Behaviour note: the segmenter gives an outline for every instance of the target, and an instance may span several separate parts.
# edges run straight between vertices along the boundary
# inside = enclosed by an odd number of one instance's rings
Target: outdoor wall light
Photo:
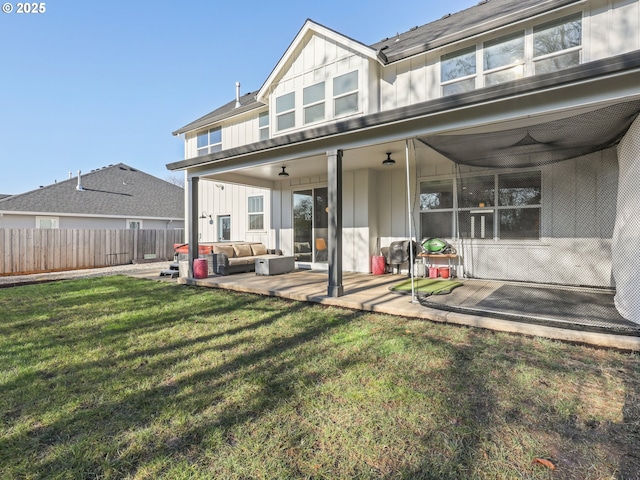
[[[207,212],[203,211],[202,211],[200,216],[199,219],[202,219],[209,218],[209,223],[212,224],[213,224],[212,214],[207,214]]]
[[[390,157],[391,153],[392,152],[388,152],[386,153],[387,157],[382,163],[383,165],[388,166],[394,165],[396,163],[395,160]]]
[[[290,175],[285,171],[286,167],[284,166],[282,166],[282,170],[278,175],[282,177],[287,177]]]

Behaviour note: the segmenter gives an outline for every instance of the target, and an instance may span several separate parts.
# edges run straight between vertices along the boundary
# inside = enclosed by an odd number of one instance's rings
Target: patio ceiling
[[[327,177],[327,159],[326,154],[322,154],[283,161],[247,167],[239,171],[206,176],[200,178],[225,182],[261,186],[271,186],[264,183],[271,183],[284,179],[278,175],[284,166],[289,176],[285,177],[290,181],[301,178]],[[343,153],[343,171],[349,171],[368,169],[386,171],[405,168],[405,141],[395,141],[369,145],[365,147],[346,149]],[[391,158],[397,162],[391,166],[381,164],[387,157],[387,152],[391,153]]]
[[[441,155],[457,163],[483,167],[520,167],[541,165],[576,157],[606,148],[618,142],[640,111],[640,99],[627,102],[593,106],[576,107],[563,111],[468,126],[439,134],[414,136],[422,143],[416,143],[416,152],[410,152],[410,161],[424,162],[429,157]],[[283,179],[278,175],[284,165],[288,174],[287,180],[295,182],[297,178],[327,178],[327,161],[325,153],[299,158],[260,164],[230,172],[202,176],[203,179],[273,188],[276,182]],[[349,171],[368,169],[387,171],[405,168],[405,141],[396,141],[377,143],[372,139],[370,145],[344,150],[343,169]],[[396,162],[393,166],[382,165],[388,151]]]
[[[618,143],[640,111],[640,99],[616,104],[563,118],[491,132],[418,136],[419,140],[447,158],[459,164],[480,167],[502,167],[507,168],[537,166],[574,158],[605,149]]]

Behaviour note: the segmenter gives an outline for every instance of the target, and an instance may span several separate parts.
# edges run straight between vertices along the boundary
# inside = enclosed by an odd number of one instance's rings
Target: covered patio
[[[640,56],[634,52],[614,59],[581,65],[556,74],[540,76],[338,122],[170,164],[169,170],[186,170],[190,269],[186,283],[216,286],[326,304],[473,325],[537,335],[551,326],[542,321],[529,325],[510,318],[507,311],[490,320],[474,309],[483,300],[487,311],[495,306],[490,297],[506,282],[546,282],[549,288],[606,287],[613,302],[613,287],[632,305],[639,303],[632,274],[638,257],[626,254],[637,235],[637,222],[626,221],[627,231],[615,236],[616,193],[626,191],[634,173],[620,168],[615,146],[640,112]],[[321,235],[327,247],[322,271],[295,272],[274,280],[252,277],[245,285],[239,276],[193,280],[192,265],[198,251],[200,214],[204,209],[199,196],[199,183],[218,182],[267,189],[270,193],[269,227],[262,242],[295,256],[298,239],[295,220],[296,195],[316,196],[317,190],[324,190],[322,207],[312,211],[323,215],[309,238],[312,246]],[[473,303],[463,297],[447,311],[411,302],[388,291],[389,276],[370,277],[370,257],[393,241],[411,239],[420,242],[426,235],[451,239],[458,251],[462,268],[456,274],[469,286],[476,285],[487,294]],[[583,332],[543,335],[588,343],[580,335],[599,335],[582,325]],[[631,191],[617,207],[633,208],[638,197]],[[314,260],[304,267],[313,269],[320,263],[313,249]],[[490,202],[474,196],[490,193]],[[614,307],[609,317],[616,320],[619,314]],[[503,201],[502,190],[512,196]],[[395,162],[385,164],[391,155]]]
[[[204,279],[180,278],[178,283],[209,288],[219,288],[240,292],[264,295],[345,308],[401,316],[411,318],[548,338],[623,350],[640,350],[640,326],[619,316],[613,304],[613,292],[605,289],[577,288],[471,279],[460,280],[463,285],[445,295],[419,296],[404,295],[391,291],[390,287],[407,280],[407,275],[388,274],[382,275],[347,273],[343,276],[344,293],[339,298],[327,295],[327,271],[296,270],[290,273],[274,276],[262,276],[250,273],[211,277]],[[545,311],[535,306],[530,295],[554,295],[556,301]],[[536,312],[531,313],[532,304]]]

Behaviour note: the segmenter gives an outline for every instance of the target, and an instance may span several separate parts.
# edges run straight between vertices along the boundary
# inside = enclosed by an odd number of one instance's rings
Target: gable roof
[[[309,19],[307,19],[305,23],[283,55],[270,74],[257,94],[257,99],[262,99],[267,97],[269,88],[279,76],[286,65],[295,54],[298,47],[304,42],[306,37],[311,33],[316,33],[332,40],[364,56],[374,59],[378,59],[377,55],[375,50],[361,43]]]
[[[375,58],[384,65],[465,39],[490,30],[506,26],[561,7],[582,2],[579,0],[480,0],[479,4],[421,26],[417,26],[404,33],[395,35],[368,46],[361,43],[311,20],[307,20],[283,55],[259,91],[247,94],[240,99],[241,107],[235,108],[234,100],[173,132],[173,136],[206,126],[265,105],[260,99],[266,97],[266,91],[307,33],[313,31],[333,39],[371,58]]]
[[[184,219],[184,192],[182,188],[123,164],[119,163],[81,175],[82,190],[77,190],[78,181],[77,177],[49,185],[29,192],[0,199],[0,212],[17,212],[84,215],[89,216],[110,216],[155,218],[164,219]]]
[[[0,194],[0,200],[12,196],[11,194]]]

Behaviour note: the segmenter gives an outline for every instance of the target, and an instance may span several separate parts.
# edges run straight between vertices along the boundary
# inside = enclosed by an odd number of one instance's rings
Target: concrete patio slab
[[[427,307],[410,296],[391,292],[389,287],[406,279],[406,275],[380,275],[345,273],[343,277],[344,295],[340,297],[327,296],[327,273],[320,271],[298,270],[290,273],[274,276],[260,276],[250,273],[211,277],[204,279],[178,278],[179,284],[213,288],[219,288],[242,292],[272,296],[345,308],[401,316],[405,317],[542,337],[602,347],[636,351],[640,351],[640,336],[588,331],[552,326],[492,317],[481,313],[473,314]],[[436,300],[461,307],[472,308],[502,286],[503,282],[461,279],[463,286],[455,289],[449,294],[441,296]]]

